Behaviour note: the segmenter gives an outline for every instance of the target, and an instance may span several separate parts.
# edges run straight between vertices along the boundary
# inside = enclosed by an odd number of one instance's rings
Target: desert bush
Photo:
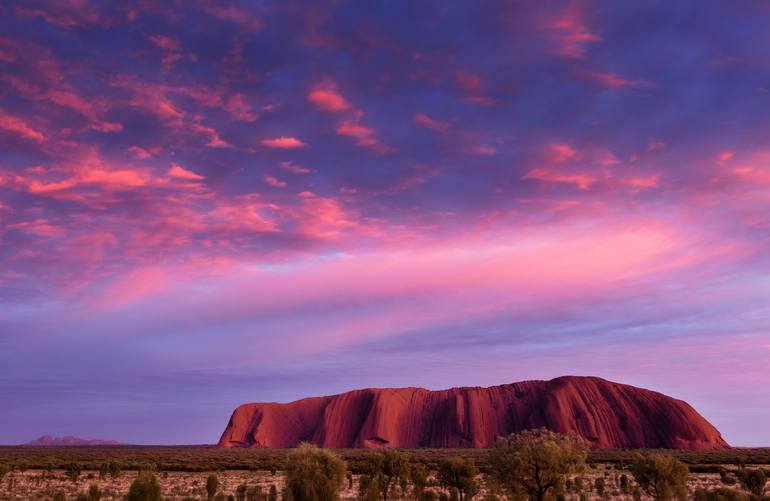
[[[423,463],[417,463],[412,466],[410,473],[410,478],[413,490],[414,497],[418,499],[424,498],[425,490],[428,484],[429,470]],[[435,493],[433,493],[434,497]]]
[[[161,488],[155,476],[150,473],[142,473],[133,481],[129,489],[127,501],[161,501]]]
[[[436,501],[438,498],[435,492],[431,490],[423,490],[423,491],[416,495],[415,494],[415,499],[418,501]]]
[[[393,450],[386,450],[370,456],[366,469],[366,474],[361,480],[360,493],[364,499],[376,499],[381,496],[383,501],[387,501],[390,494],[403,481],[408,481],[410,471],[409,458],[403,453]]]
[[[497,439],[491,452],[490,465],[494,479],[504,488],[510,499],[522,498],[522,492],[534,500],[542,501],[549,495],[554,494],[562,486],[566,475],[582,471],[585,467],[587,448],[581,437],[574,434],[563,435],[544,429],[524,430],[519,433]]]
[[[97,484],[92,484],[89,488],[87,495],[87,501],[100,501],[102,494],[101,490]]]
[[[219,485],[219,481],[217,475],[212,474],[207,477],[206,488],[208,499],[213,499],[218,489]]]
[[[673,498],[685,500],[687,496],[686,483],[689,475],[689,471],[686,465],[672,456],[654,453],[646,455],[637,454],[630,468],[631,472],[640,488],[647,494],[657,500],[669,500]]]
[[[599,495],[603,495],[605,490],[605,479],[602,477],[598,477],[595,479],[594,486],[596,491]]]
[[[624,494],[628,494],[630,487],[628,477],[626,474],[621,474],[620,478],[619,479],[619,485],[622,493]]]
[[[248,488],[246,484],[241,484],[236,488],[236,492],[235,499],[238,501],[246,501],[246,495]]]
[[[714,490],[710,490],[703,488],[697,488],[693,494],[693,501],[748,501],[748,496],[735,490],[726,488],[718,488]]]
[[[311,444],[303,443],[291,452],[287,459],[285,498],[300,501],[334,501],[338,499],[338,494],[345,482],[346,464],[330,451],[317,448]]]
[[[117,479],[120,475],[122,470],[122,465],[116,461],[112,461],[108,463],[108,470],[109,474],[113,479]]]
[[[0,464],[0,480],[2,480],[11,470],[10,466],[6,464]]]
[[[80,463],[71,462],[65,466],[65,474],[68,479],[74,482],[77,481],[82,471]]]
[[[278,495],[276,485],[272,484],[271,483],[268,495],[268,501],[277,501],[278,499]]]
[[[246,491],[246,501],[264,501],[265,498],[262,492],[261,486],[255,486],[249,487]]]
[[[459,501],[465,501],[466,499],[472,499],[479,492],[479,486],[476,477],[480,472],[472,459],[449,458],[443,461],[440,465],[438,471],[438,481],[445,487],[457,490],[459,497]]]
[[[739,470],[738,478],[743,488],[757,496],[762,496],[765,490],[765,486],[767,482],[767,476],[763,469],[758,468],[756,469],[744,469]]]
[[[66,501],[66,497],[63,491],[59,490],[60,491],[55,492],[52,498],[52,501]]]
[[[736,481],[735,477],[723,468],[719,468],[720,482],[726,485],[733,485],[737,482]]]

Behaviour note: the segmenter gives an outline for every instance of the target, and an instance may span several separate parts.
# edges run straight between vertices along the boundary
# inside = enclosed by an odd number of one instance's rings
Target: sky
[[[0,7],[0,398],[0,444],[22,443],[47,433],[146,444],[215,444],[236,405],[256,401],[283,401],[371,386],[485,386],[568,375],[592,375],[656,390],[688,401],[735,446],[770,446],[770,8],[766,2],[462,1],[148,1],[4,1]]]

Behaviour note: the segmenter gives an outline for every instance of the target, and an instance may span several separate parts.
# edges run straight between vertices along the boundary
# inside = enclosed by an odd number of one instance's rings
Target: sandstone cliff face
[[[717,430],[687,403],[656,392],[591,377],[561,377],[548,381],[528,381],[486,388],[470,387],[433,391],[420,388],[364,389],[326,397],[309,398],[285,404],[271,403],[243,404],[235,410],[219,442],[219,447],[293,447],[304,440],[329,448],[424,447],[488,447],[499,436],[529,428],[545,427],[558,432],[575,432],[583,436],[592,448],[668,448],[702,450],[724,449],[729,447]]]

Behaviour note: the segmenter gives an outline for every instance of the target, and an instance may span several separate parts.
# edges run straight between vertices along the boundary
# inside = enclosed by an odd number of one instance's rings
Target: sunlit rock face
[[[332,396],[308,398],[289,403],[252,403],[239,406],[234,412],[219,442],[219,447],[292,447],[303,441],[331,448],[489,447],[498,436],[530,428],[545,427],[558,432],[574,432],[582,436],[592,448],[659,448],[713,450],[730,448],[717,429],[685,402],[659,393],[594,377],[566,376],[547,381],[527,381],[487,388],[465,387],[434,391],[421,388],[363,389]]]

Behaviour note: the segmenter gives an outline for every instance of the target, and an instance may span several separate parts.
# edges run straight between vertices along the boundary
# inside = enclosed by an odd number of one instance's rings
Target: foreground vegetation
[[[54,448],[0,447],[0,500],[43,499],[89,501],[113,500],[146,501],[202,499],[221,501],[329,501],[341,500],[382,501],[409,500],[426,501],[564,500],[645,499],[745,500],[765,499],[770,449],[759,449],[698,453],[679,451],[589,451],[579,437],[540,430],[530,430],[499,439],[491,450],[422,449],[418,450],[322,450],[306,443],[292,450],[227,450],[199,447],[101,447]]]

